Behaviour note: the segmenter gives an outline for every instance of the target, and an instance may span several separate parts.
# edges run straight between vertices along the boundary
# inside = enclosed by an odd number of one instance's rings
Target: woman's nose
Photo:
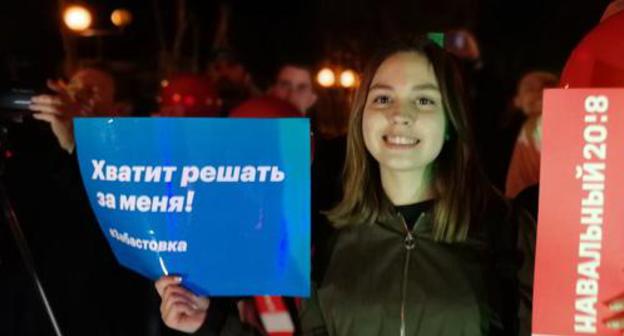
[[[398,125],[402,125],[406,126],[411,125],[414,121],[414,116],[407,112],[404,108],[400,107],[399,107],[393,111],[390,117],[392,124]]]

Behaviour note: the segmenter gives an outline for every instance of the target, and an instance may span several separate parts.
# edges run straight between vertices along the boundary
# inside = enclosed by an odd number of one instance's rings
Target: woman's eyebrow
[[[412,88],[413,91],[420,90],[434,90],[439,91],[439,90],[438,86],[432,83],[426,83],[422,84],[414,85]]]
[[[385,84],[380,83],[376,83],[372,85],[371,85],[369,89],[370,90],[381,89],[392,90],[393,88],[392,86]]]
[[[439,91],[439,90],[438,86],[432,83],[423,83],[425,84],[420,84],[412,86],[412,91],[425,90],[432,90]],[[374,83],[369,89],[369,90],[382,89],[391,90],[394,88],[391,86],[386,84],[380,83]]]

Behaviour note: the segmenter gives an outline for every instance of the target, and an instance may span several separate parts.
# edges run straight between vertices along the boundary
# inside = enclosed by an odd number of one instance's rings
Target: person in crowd
[[[293,63],[286,63],[281,66],[273,83],[269,89],[268,94],[274,97],[282,99],[291,103],[297,107],[303,117],[306,115],[316,102],[318,97],[313,84],[313,78],[312,71],[306,66]]]
[[[538,178],[540,161],[542,132],[541,120],[541,115],[532,122],[527,121],[527,125],[523,130],[518,139],[512,163],[512,167],[517,167],[513,172],[510,167],[508,175],[507,188],[507,194],[514,197],[514,201],[527,209],[536,218],[538,218],[539,180]],[[600,20],[602,22],[619,13],[624,9],[624,1],[620,0],[614,0],[606,8]],[[529,185],[524,188],[514,185],[520,181],[525,181],[521,184]],[[617,79],[613,84],[617,85]]]
[[[34,119],[25,120],[13,134],[16,147],[7,163],[6,179],[8,191],[15,206],[15,212],[23,225],[26,238],[33,252],[35,264],[62,332],[68,335],[153,335],[158,324],[155,306],[149,296],[150,281],[118,265],[92,212],[82,183],[76,158],[72,119],[78,116],[115,116],[130,114],[128,103],[118,101],[120,92],[113,76],[101,66],[79,69],[68,82],[61,80],[49,80],[48,85],[52,93],[33,97],[31,107]],[[114,307],[120,297],[131,298],[123,307]],[[38,327],[48,331],[46,322],[38,323]]]
[[[330,97],[324,97],[319,102],[319,97],[323,94],[313,81],[313,72],[309,66],[293,62],[287,62],[280,66],[274,81],[268,91],[269,95],[289,102],[298,108],[301,115],[310,118],[312,131],[314,135],[313,141],[314,159],[312,165],[312,240],[314,244],[313,273],[314,278],[320,277],[324,270],[325,261],[328,257],[323,254],[328,250],[324,246],[329,242],[334,230],[321,212],[328,210],[335,206],[340,197],[341,174],[343,167],[346,141],[344,136],[327,137],[322,130],[324,120],[320,118],[320,114],[333,113],[337,114],[342,112],[331,108],[329,103]],[[328,108],[332,111],[324,111]]]
[[[217,91],[217,95],[221,100],[221,116],[226,116],[234,108],[250,98],[261,96],[262,92],[258,89],[253,80],[252,75],[236,52],[229,50],[221,50],[216,53],[214,58],[207,67],[207,75],[213,82]]]
[[[423,38],[389,45],[369,63],[353,106],[348,135],[343,199],[329,214],[329,218],[340,229],[324,279],[301,313],[303,334],[354,335],[398,334],[403,335],[512,335],[528,325],[532,265],[528,256],[521,265],[516,260],[518,232],[517,228],[530,224],[530,219],[510,206],[488,183],[476,159],[467,100],[456,59],[432,42]]]
[[[558,77],[554,74],[548,72],[538,71],[533,71],[524,75],[519,82],[516,94],[513,101],[514,107],[523,113],[525,120],[516,141],[511,158],[506,181],[505,195],[511,198],[515,197],[521,191],[531,185],[539,183],[539,170],[541,146],[541,121],[543,94],[544,89],[557,86],[558,81]]]
[[[614,0],[608,5],[603,14],[600,21],[602,22],[616,14],[624,10],[624,0]]]
[[[131,114],[128,104],[116,102],[116,87],[114,78],[110,73],[96,68],[85,68],[76,72],[67,83],[63,80],[49,80],[47,84],[49,89],[53,91],[53,94],[46,94],[33,97],[30,109],[35,112],[33,118],[50,123],[53,132],[57,138],[60,146],[69,153],[73,152],[75,145],[73,134],[73,118],[79,116],[115,116]]]
[[[152,115],[159,116],[180,117],[184,116],[191,117],[217,117],[222,115],[221,109],[222,105],[222,101],[218,96],[215,86],[212,81],[206,76],[186,74],[174,76],[170,79],[165,80],[161,82],[161,92],[158,98],[159,106],[159,111]]]

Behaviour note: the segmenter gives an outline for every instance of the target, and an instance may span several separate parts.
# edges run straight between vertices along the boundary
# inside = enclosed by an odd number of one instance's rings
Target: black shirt
[[[427,211],[431,209],[434,204],[434,200],[429,200],[406,205],[395,206],[396,211],[401,214],[404,219],[410,230],[413,230],[414,225],[422,213]]]

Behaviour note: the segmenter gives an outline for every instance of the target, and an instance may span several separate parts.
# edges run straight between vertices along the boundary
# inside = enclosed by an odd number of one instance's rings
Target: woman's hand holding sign
[[[609,328],[624,331],[624,292],[618,296],[606,302],[606,303],[610,310],[614,315],[607,318],[604,322]]]
[[[167,326],[173,329],[190,333],[197,331],[204,322],[210,302],[208,298],[204,297],[200,297],[183,288],[180,284],[182,280],[180,277],[172,276],[164,276],[155,282],[155,286],[162,300],[160,308],[162,319]]]

